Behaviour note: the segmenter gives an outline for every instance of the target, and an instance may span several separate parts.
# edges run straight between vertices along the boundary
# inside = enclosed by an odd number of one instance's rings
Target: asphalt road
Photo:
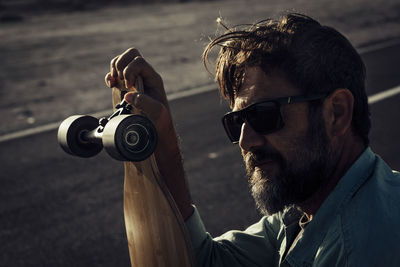
[[[0,143],[0,266],[130,266],[123,220],[122,200],[123,174],[121,162],[113,161],[104,151],[94,158],[88,159],[75,158],[62,152],[57,143],[55,131],[45,133]],[[248,192],[244,170],[238,147],[229,143],[220,124],[220,117],[228,109],[216,91],[205,93],[172,101],[171,107],[180,137],[188,177],[193,198],[204,220],[206,227],[214,236],[230,229],[243,229],[260,217]],[[400,94],[371,105],[373,127],[370,136],[372,149],[379,154],[395,169],[400,169],[399,144],[400,128],[399,124]],[[371,95],[392,88],[400,84],[400,71],[397,66],[400,61],[400,45],[390,47],[363,55],[368,71],[367,91]]]

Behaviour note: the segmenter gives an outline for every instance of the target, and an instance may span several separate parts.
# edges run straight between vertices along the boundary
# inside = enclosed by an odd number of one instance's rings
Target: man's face
[[[293,204],[300,204],[311,197],[327,179],[328,174],[332,168],[332,154],[330,141],[326,133],[324,120],[321,115],[311,119],[309,117],[307,102],[282,105],[282,114],[285,125],[282,129],[267,135],[256,133],[246,121],[242,126],[240,139],[239,143],[245,163],[252,194],[260,211],[265,214],[272,214],[282,210],[285,206]],[[299,95],[302,94],[288,82],[280,72],[274,71],[267,75],[258,67],[250,67],[246,69],[242,86],[236,98],[233,110],[238,110],[265,99]]]

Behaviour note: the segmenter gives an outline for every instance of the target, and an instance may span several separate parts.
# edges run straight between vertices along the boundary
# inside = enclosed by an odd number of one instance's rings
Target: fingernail
[[[109,88],[110,86],[110,88],[114,86],[115,82],[115,78],[110,75],[109,75],[106,80],[106,82],[108,86]]]

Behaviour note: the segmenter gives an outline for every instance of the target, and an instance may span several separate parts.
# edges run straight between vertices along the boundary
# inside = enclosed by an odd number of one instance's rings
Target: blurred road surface
[[[124,228],[122,202],[123,173],[121,163],[113,160],[104,152],[94,158],[88,159],[75,158],[62,152],[57,143],[55,131],[44,133],[10,141],[0,144],[0,160],[1,164],[0,183],[0,266],[130,266]],[[260,215],[256,211],[248,191],[244,170],[238,147],[229,143],[220,124],[220,118],[228,109],[215,90],[205,93],[172,101],[171,108],[181,140],[187,173],[193,198],[204,220],[207,229],[215,236],[229,229],[242,229],[259,219]],[[370,136],[372,149],[379,154],[395,169],[400,169],[399,144],[400,128],[399,124],[400,94],[371,105],[373,127]],[[370,95],[398,86],[400,82],[400,72],[398,66],[400,59],[400,44],[380,50],[363,54],[368,73],[367,90]]]
[[[397,40],[400,36],[400,0],[338,0],[332,1],[310,0],[281,0],[277,1],[249,0],[185,1],[186,3],[167,4],[159,0],[153,5],[146,0],[144,5],[132,5],[133,0],[124,0],[122,5],[104,7],[96,1],[85,1],[98,5],[97,9],[89,9],[79,12],[46,12],[39,16],[25,14],[22,22],[8,23],[0,23],[0,117],[0,135],[62,120],[71,114],[84,114],[103,110],[110,105],[109,93],[102,79],[109,68],[110,59],[132,46],[139,48],[141,52],[163,77],[165,86],[168,93],[180,92],[213,82],[211,76],[205,71],[201,61],[201,53],[209,39],[224,32],[224,27],[216,27],[216,17],[222,17],[226,25],[231,26],[243,23],[253,23],[269,17],[277,18],[286,11],[292,11],[308,14],[322,23],[336,28],[347,37],[357,48],[390,40]],[[71,2],[79,3],[83,1],[33,0],[45,4]],[[32,0],[14,0],[16,6]],[[0,18],[3,11],[0,6]]]

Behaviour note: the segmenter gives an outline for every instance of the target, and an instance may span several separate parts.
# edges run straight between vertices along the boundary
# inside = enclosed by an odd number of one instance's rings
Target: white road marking
[[[51,131],[57,129],[61,123],[61,121],[32,128],[11,133],[0,136],[0,143],[41,133]],[[169,101],[171,101],[195,95],[214,90],[216,90],[216,84],[211,84],[209,85],[181,92],[170,94],[168,97]],[[400,85],[395,87],[373,95],[368,97],[368,103],[373,104],[400,93]],[[112,111],[108,110],[90,114],[89,115],[97,118],[109,116]]]
[[[16,139],[38,134],[54,130],[58,128],[61,123],[61,121],[57,122],[51,123],[44,125],[35,127],[24,130],[22,130],[0,136],[0,143]],[[171,101],[203,93],[208,92],[213,90],[217,90],[216,84],[210,84],[199,87],[180,92],[172,93],[167,96],[168,100]],[[106,110],[90,114],[88,115],[98,118],[104,117],[108,117],[112,112],[111,108],[110,110]]]
[[[400,85],[398,86],[393,88],[385,91],[381,92],[378,93],[368,97],[368,103],[371,104],[378,102],[385,99],[393,96],[400,93]]]
[[[167,97],[169,101],[177,100],[178,99],[195,95],[211,91],[215,90],[216,92],[217,90],[217,84],[213,83],[211,84],[210,84],[195,88],[183,91],[170,94]]]
[[[58,128],[61,122],[56,122],[40,126],[7,134],[0,136],[0,143],[12,140],[42,133],[54,130]],[[207,92],[214,90],[217,90],[217,85],[213,83],[199,87],[179,92],[169,94],[167,97],[169,101],[171,101],[195,95]],[[400,93],[400,85],[398,86],[373,95],[368,97],[368,103],[373,104],[382,100]],[[377,44],[362,48],[358,49],[359,54],[363,54],[379,50],[390,47],[399,43],[399,40],[395,40]],[[90,115],[97,118],[109,116],[113,112],[109,109],[88,115]]]
[[[212,152],[208,154],[208,158],[211,159],[216,159],[219,155],[219,154],[215,152]]]
[[[7,134],[0,136],[0,143],[15,139],[22,138],[24,137],[38,134],[53,130],[58,128],[61,123],[62,122],[54,122],[56,123],[52,123],[23,130]]]
[[[380,50],[388,48],[399,44],[400,42],[400,40],[398,39],[392,39],[394,40],[389,40],[387,41],[374,44],[364,47],[356,49],[359,54],[364,54]]]

